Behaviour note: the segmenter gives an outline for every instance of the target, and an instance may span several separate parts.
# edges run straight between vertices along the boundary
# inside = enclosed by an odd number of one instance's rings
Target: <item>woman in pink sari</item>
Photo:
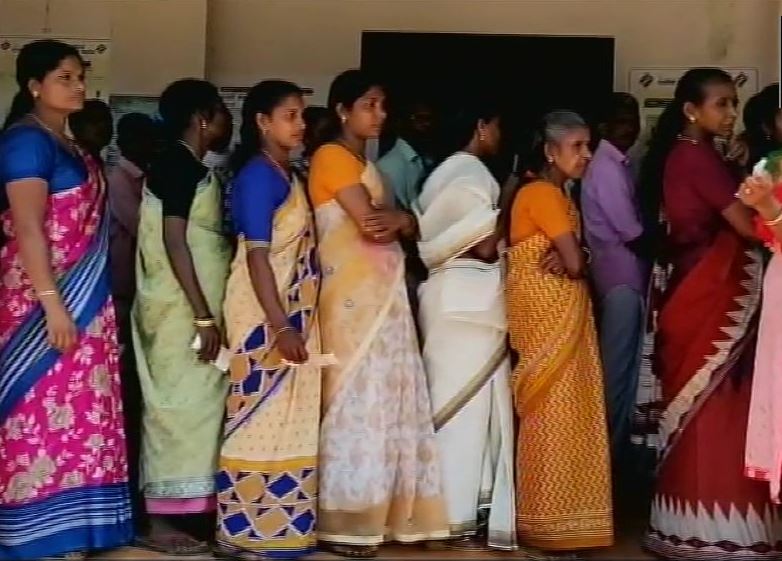
[[[80,151],[66,133],[66,116],[80,109],[84,99],[83,64],[77,50],[63,43],[47,40],[27,44],[17,59],[17,81],[20,88],[0,140],[0,219],[5,237],[0,258],[0,378],[0,559],[32,559],[117,547],[131,541],[132,529],[118,371],[118,354],[115,321],[107,268],[108,228],[105,211],[105,188],[97,162]]]
[[[781,175],[782,152],[777,151],[760,164],[774,179],[774,183],[767,178],[751,177],[740,188],[738,194],[744,204],[756,210],[758,234],[773,254],[765,274],[763,297],[755,362],[755,371],[747,432],[747,440],[745,461],[746,473],[751,478],[769,482],[772,502],[779,504],[782,500],[780,493],[782,473],[782,184],[778,183]]]

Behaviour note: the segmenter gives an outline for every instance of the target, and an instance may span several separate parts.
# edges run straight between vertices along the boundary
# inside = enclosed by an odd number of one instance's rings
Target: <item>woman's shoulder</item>
[[[521,186],[517,195],[517,199],[523,199],[530,200],[538,198],[544,198],[548,199],[553,198],[558,199],[564,196],[561,189],[551,182],[544,180],[535,179],[526,184]]]
[[[40,127],[30,124],[18,124],[12,126],[4,131],[0,135],[0,147],[6,147],[40,149],[45,149],[54,150],[56,147],[56,141],[44,130]]]
[[[311,167],[324,163],[331,163],[337,161],[359,162],[358,158],[346,147],[336,142],[329,142],[319,147],[313,154],[311,162]]]

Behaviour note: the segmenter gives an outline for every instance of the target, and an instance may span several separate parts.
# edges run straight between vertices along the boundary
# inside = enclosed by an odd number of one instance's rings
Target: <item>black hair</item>
[[[157,125],[151,117],[142,113],[129,113],[122,116],[118,122],[117,127],[117,145],[120,151],[123,155],[127,149],[143,142],[153,142],[156,133]]]
[[[780,90],[778,82],[768,86],[749,100],[746,105],[743,114],[745,129],[745,136],[749,151],[748,168],[751,169],[759,160],[780,147],[779,139],[775,138],[776,118],[780,110],[779,101]]]
[[[640,192],[641,214],[647,237],[652,241],[657,239],[660,233],[659,218],[662,201],[662,187],[665,164],[668,156],[678,136],[684,129],[686,122],[684,111],[685,103],[702,104],[706,96],[706,86],[714,84],[732,84],[733,80],[727,72],[717,68],[696,68],[687,71],[677,84],[673,100],[668,104],[659,119],[648,146],[648,150],[641,167]]]
[[[113,123],[113,118],[111,110],[108,104],[99,99],[91,99],[85,101],[83,109],[72,114],[68,119],[69,126],[75,137],[79,139],[83,130],[92,123],[101,121],[111,123]]]
[[[480,121],[487,123],[501,116],[501,107],[497,99],[485,93],[473,93],[465,95],[447,115],[444,119],[441,135],[440,145],[446,158],[455,152],[463,149],[469,144]]]
[[[266,80],[257,84],[250,89],[244,101],[242,108],[242,119],[240,131],[240,140],[231,158],[231,168],[237,173],[250,159],[258,153],[261,147],[261,139],[256,122],[256,115],[260,113],[268,116],[287,98],[291,96],[303,96],[303,90],[294,83],[280,80]]]
[[[57,69],[63,60],[69,57],[77,58],[83,65],[83,60],[76,48],[60,41],[46,39],[31,42],[24,45],[18,54],[16,62],[16,79],[18,90],[13,99],[12,104],[3,126],[3,131],[9,127],[25,115],[34,109],[34,98],[28,86],[30,80],[42,81],[51,72]]]
[[[159,113],[166,133],[173,140],[179,139],[189,126],[194,115],[199,114],[210,120],[220,111],[223,104],[217,88],[210,82],[198,79],[187,78],[171,83],[163,92],[159,100]]]
[[[363,96],[373,87],[383,87],[382,82],[364,70],[350,69],[341,73],[333,80],[329,90],[327,106],[329,112],[328,117],[329,121],[324,130],[324,136],[313,146],[316,148],[321,145],[334,140],[338,137],[341,131],[341,122],[336,108],[340,105],[348,109],[352,108],[356,101]]]
[[[304,111],[303,116],[306,125],[305,132],[305,140],[304,144],[305,156],[310,156],[314,148],[327,142],[323,137],[330,122],[330,112],[328,108],[323,106],[307,106]]]
[[[613,92],[607,96],[599,106],[595,115],[595,120],[596,124],[607,124],[613,121],[615,118],[624,113],[639,113],[639,104],[636,98],[631,94],[624,92]]]

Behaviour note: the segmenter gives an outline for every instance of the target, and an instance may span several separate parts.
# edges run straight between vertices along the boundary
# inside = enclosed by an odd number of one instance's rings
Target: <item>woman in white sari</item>
[[[489,548],[514,549],[516,545],[513,466],[513,417],[509,383],[510,367],[506,343],[506,325],[503,286],[498,256],[497,211],[500,187],[481,159],[497,154],[500,138],[498,111],[492,107],[474,104],[456,116],[453,137],[460,149],[441,164],[425,182],[417,206],[420,234],[419,250],[422,259],[429,270],[429,278],[420,288],[420,320],[424,344],[424,358],[432,401],[437,442],[442,462],[451,538],[465,545],[485,529]],[[481,528],[487,515],[487,528]]]

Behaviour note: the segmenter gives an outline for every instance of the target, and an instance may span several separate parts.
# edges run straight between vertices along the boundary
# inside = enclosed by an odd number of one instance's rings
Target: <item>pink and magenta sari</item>
[[[119,383],[117,335],[107,267],[108,235],[104,182],[96,162],[85,155],[86,180],[69,188],[53,188],[51,179],[44,229],[50,243],[52,266],[61,296],[81,333],[78,346],[63,355],[48,345],[44,314],[21,262],[10,210],[0,213],[5,242],[0,252],[0,412],[0,559],[25,559],[120,546],[132,540],[131,511],[127,481],[127,467]],[[67,173],[83,169],[80,161],[57,144],[50,149],[58,151],[54,174],[65,164]],[[4,181],[24,178],[7,176]]]

